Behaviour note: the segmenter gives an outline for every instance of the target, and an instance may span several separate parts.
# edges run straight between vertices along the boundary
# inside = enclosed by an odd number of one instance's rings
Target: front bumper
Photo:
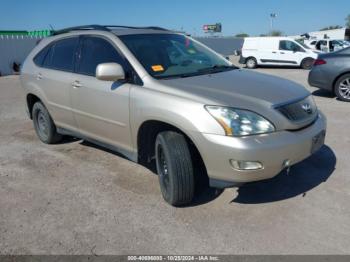
[[[284,164],[287,159],[291,166],[303,160],[311,155],[311,151],[313,138],[321,132],[326,130],[326,118],[321,112],[318,118],[311,126],[298,131],[281,131],[268,134],[244,137],[232,137],[210,134],[204,134],[195,132],[191,134],[202,157],[205,164],[212,187],[228,187],[243,183],[267,179],[273,177],[279,173],[285,168]],[[231,159],[235,160],[252,161],[258,161],[263,164],[263,168],[256,170],[240,170],[234,169],[230,163]]]

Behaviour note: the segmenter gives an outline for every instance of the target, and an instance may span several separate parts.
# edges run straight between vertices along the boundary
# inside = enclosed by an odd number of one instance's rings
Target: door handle
[[[278,52],[272,51],[272,53],[276,53]]]
[[[41,73],[38,73],[37,76],[37,80],[41,80],[43,77]]]
[[[286,54],[284,52],[280,52],[280,54]]]
[[[77,81],[77,80],[73,82],[72,85],[73,88],[78,88],[82,87],[82,83],[81,85],[80,81]]]

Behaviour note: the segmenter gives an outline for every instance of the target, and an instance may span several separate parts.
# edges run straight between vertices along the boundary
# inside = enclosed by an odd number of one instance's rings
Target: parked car
[[[318,59],[316,60],[312,69],[309,74],[308,80],[310,85],[316,87],[323,89],[328,90],[336,95],[340,100],[350,102],[350,47],[336,52],[324,54],[320,54]]]
[[[337,40],[342,46],[344,48],[350,47],[350,42],[345,40]]]
[[[309,47],[290,38],[286,37],[250,37],[244,39],[241,56],[239,62],[242,64],[246,64],[247,68],[255,68],[260,65],[289,66],[301,67],[304,69],[311,69],[313,62],[317,57],[317,53],[313,52]]]
[[[152,27],[144,28],[94,25],[72,28],[57,32],[55,36],[43,39],[28,56],[23,65],[21,79],[26,98],[26,107],[39,139],[47,144],[58,143],[64,134],[84,139],[119,152],[134,161],[157,170],[161,191],[165,200],[172,205],[190,204],[194,196],[196,180],[201,175],[205,175],[212,187],[223,188],[273,177],[281,171],[308,157],[323,146],[327,120],[317,108],[311,95],[304,87],[287,80],[238,68],[209,48],[187,36],[164,29]]]
[[[304,44],[310,48],[310,49],[315,50],[316,50],[315,46],[318,41],[317,39],[313,39],[309,40],[304,40]]]
[[[342,41],[338,40],[322,39],[324,40],[318,40],[314,46],[314,49],[325,53],[337,51],[347,47]]]

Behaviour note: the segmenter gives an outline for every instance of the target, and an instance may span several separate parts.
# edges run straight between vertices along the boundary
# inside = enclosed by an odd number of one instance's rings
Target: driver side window
[[[83,37],[83,41],[81,51],[81,56],[79,65],[77,69],[77,73],[91,76],[95,76],[96,69],[97,65],[101,63],[114,62],[119,64],[124,67],[124,60],[117,51],[110,43],[105,40],[101,38],[92,36]]]
[[[304,51],[300,46],[295,43],[291,41],[286,40],[282,40],[281,42],[280,40],[279,49],[281,50],[297,52],[304,52]]]

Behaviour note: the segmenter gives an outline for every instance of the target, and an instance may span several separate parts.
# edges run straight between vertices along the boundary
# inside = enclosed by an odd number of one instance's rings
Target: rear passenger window
[[[77,69],[77,73],[93,76],[95,76],[96,72],[96,68],[98,64],[102,63],[113,62],[121,64],[123,66],[125,63],[123,58],[111,44],[107,41],[101,38],[95,37],[85,37],[83,41],[80,58],[79,68]]]
[[[60,70],[65,71],[73,71],[74,67],[74,60],[78,43],[78,37],[75,37],[71,38],[65,39],[57,41],[54,45],[53,50],[51,56],[51,62],[49,66],[49,67]]]
[[[33,60],[36,65],[39,66],[43,66],[44,62],[49,50],[50,50],[50,46],[47,46],[39,52],[34,58]]]

